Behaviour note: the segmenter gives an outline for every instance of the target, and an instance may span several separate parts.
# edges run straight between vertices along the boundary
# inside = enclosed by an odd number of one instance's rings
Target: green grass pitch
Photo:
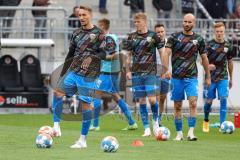
[[[89,132],[88,141],[87,140],[88,148],[86,149],[70,149],[69,146],[73,144],[79,137],[80,126],[80,122],[73,122],[65,121],[61,123],[62,134],[62,138],[54,138],[53,146],[49,149],[38,149],[35,145],[35,139],[39,128],[44,125],[52,125],[51,115],[0,115],[0,160],[86,160],[157,160],[208,160],[212,159],[217,160],[238,160],[240,157],[240,129],[236,129],[232,135],[226,135],[219,133],[218,129],[212,127],[209,134],[203,134],[201,130],[202,122],[202,117],[198,117],[197,127],[195,132],[199,139],[197,142],[181,141],[183,142],[176,142],[172,140],[175,136],[175,132],[172,117],[168,121],[164,116],[163,120],[163,124],[169,128],[171,132],[171,139],[168,141],[156,141],[154,136],[147,138],[141,137],[143,130],[141,123],[141,121],[138,121],[139,129],[135,131],[122,131],[120,130],[126,126],[126,121],[122,119],[119,115],[110,115],[101,117],[101,130],[97,132]],[[119,150],[115,153],[104,153],[100,148],[100,143],[102,138],[109,135],[114,136],[117,138],[120,144]],[[132,147],[131,144],[135,139],[139,139],[144,143],[144,147]],[[184,122],[184,134],[186,137],[187,127],[187,120],[185,117]],[[217,121],[217,117],[212,117],[212,122]],[[233,121],[233,117],[229,116],[228,119]]]

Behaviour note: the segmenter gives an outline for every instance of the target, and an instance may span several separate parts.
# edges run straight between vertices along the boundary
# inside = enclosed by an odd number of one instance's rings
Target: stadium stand
[[[21,85],[20,74],[19,75],[17,60],[12,57],[13,56],[8,55],[4,55],[0,60],[0,83],[3,89],[3,91],[8,92],[17,92],[25,90],[23,89],[25,88]]]
[[[20,65],[21,73],[21,77],[23,85],[24,86],[26,91],[33,92],[45,92],[47,91],[43,84],[43,79],[42,79],[40,63],[38,59],[32,55],[26,55],[22,60],[21,58]]]
[[[21,72],[18,71],[18,61],[10,55],[5,55],[0,58],[0,88],[3,88],[0,91],[0,95],[4,100],[2,104],[4,108],[47,108],[48,106],[48,89],[44,87],[43,80],[41,72],[40,63],[38,59],[31,55],[27,55],[21,59],[20,64]]]

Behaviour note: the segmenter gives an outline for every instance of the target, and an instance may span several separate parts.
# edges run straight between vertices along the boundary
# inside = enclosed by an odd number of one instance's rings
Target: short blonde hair
[[[134,16],[134,19],[142,19],[146,21],[147,21],[147,15],[145,13],[141,12],[138,13],[137,12]]]
[[[105,30],[109,30],[110,26],[110,20],[105,18],[101,19],[97,22],[102,25]]]
[[[224,27],[225,29],[225,26],[223,22],[216,22],[213,27],[215,29],[220,27]]]
[[[87,6],[81,6],[83,5],[79,6],[79,8],[90,12],[91,14],[92,12],[92,11],[91,7]]]

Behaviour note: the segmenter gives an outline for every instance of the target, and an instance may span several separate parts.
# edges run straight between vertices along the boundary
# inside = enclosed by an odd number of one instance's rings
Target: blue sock
[[[158,103],[156,102],[155,104],[151,105],[152,115],[153,113],[153,119],[155,122],[158,121]]]
[[[145,129],[151,127],[149,126],[148,117],[148,113],[146,104],[140,104],[140,112],[143,125]]]
[[[209,115],[211,111],[211,104],[207,103],[205,103],[204,108],[204,121],[208,122],[209,120]]]
[[[53,108],[52,107],[53,111],[53,118],[54,122],[60,122],[61,118],[62,111],[63,101],[62,97],[57,97],[54,93],[53,98],[53,102],[52,106]]]
[[[175,123],[176,131],[182,131],[182,118],[178,119],[175,118]]]
[[[227,99],[225,98],[221,98],[220,101],[220,124],[221,124],[226,120],[227,112]]]
[[[92,112],[92,110],[83,110],[83,114],[82,112],[83,116],[82,125],[81,135],[87,135],[91,124]]]
[[[128,119],[128,123],[129,125],[133,125],[135,122],[133,119],[132,115],[129,109],[127,104],[126,103],[123,99],[121,99],[117,102],[120,108],[124,114],[127,119]]]
[[[190,128],[191,127],[195,127],[196,125],[196,117],[188,117],[188,127]]]
[[[158,118],[159,125],[161,125],[162,117],[162,113],[159,113]]]
[[[93,126],[95,127],[99,127],[99,117],[101,109],[101,100],[99,99],[94,99],[94,115]]]

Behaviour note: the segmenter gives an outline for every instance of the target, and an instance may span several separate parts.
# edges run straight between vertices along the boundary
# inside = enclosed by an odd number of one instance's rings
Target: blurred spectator
[[[203,4],[206,9],[211,16],[212,18],[217,19],[223,18],[223,19],[227,17],[228,10],[227,9],[227,4],[225,0],[205,0]]]
[[[184,15],[188,13],[190,13],[194,14],[194,10],[195,0],[183,0],[181,1],[182,9],[182,15]]]
[[[133,28],[134,26],[133,20],[132,19],[134,14],[141,12],[145,12],[145,7],[144,0],[125,0],[124,3],[124,5],[129,6],[130,6],[130,19],[131,17],[130,27]]]
[[[68,25],[70,30],[69,29],[69,33],[68,38],[70,39],[71,36],[73,31],[77,28],[80,28],[81,27],[81,23],[79,19],[79,8],[80,7],[76,6],[73,8],[73,12],[69,17]]]
[[[35,25],[34,34],[34,38],[46,38],[47,36],[46,30],[47,18],[47,10],[32,10],[32,14],[35,19]],[[35,6],[38,7],[45,7],[49,5],[50,5],[50,1],[48,0],[33,0],[33,2],[32,6],[35,7]]]
[[[103,14],[107,14],[108,12],[107,7],[106,9],[107,1],[108,0],[99,0],[99,12]]]
[[[157,18],[170,18],[171,11],[173,7],[173,5],[172,0],[152,0],[152,3],[155,8],[156,8],[158,15],[157,13]]]
[[[227,6],[229,15],[232,15],[236,9],[236,0],[227,0]]]
[[[9,28],[11,28],[14,16],[15,16],[16,10],[0,10],[0,17],[2,18],[6,17],[6,19],[3,19],[2,24],[3,32],[2,37],[4,38],[8,38],[11,31],[11,29]],[[21,0],[1,0],[0,2],[0,6],[18,6],[21,2]]]
[[[81,27],[81,23],[79,19],[78,20],[79,14],[79,8],[80,7],[76,6],[73,8],[73,12],[69,17],[69,19],[68,26],[72,28],[77,28]]]
[[[231,20],[234,20],[230,23],[229,28],[231,31],[232,29],[232,34],[231,38],[233,45],[233,54],[236,56],[240,57],[240,4],[239,4],[236,9],[236,10],[230,17]]]

